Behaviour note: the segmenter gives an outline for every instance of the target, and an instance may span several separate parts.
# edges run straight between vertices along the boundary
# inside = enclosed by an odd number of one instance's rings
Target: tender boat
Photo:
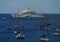
[[[24,35],[20,33],[21,34],[17,34],[16,37],[18,39],[24,39],[26,37]]]
[[[45,41],[46,42],[50,40],[45,36],[47,35],[42,35],[40,39],[41,41]]]

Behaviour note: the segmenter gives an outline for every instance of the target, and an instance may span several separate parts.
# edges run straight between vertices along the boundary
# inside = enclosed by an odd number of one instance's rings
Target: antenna
[[[41,15],[42,13],[42,8],[41,10]]]
[[[19,13],[19,9],[18,7],[17,14],[18,16]]]

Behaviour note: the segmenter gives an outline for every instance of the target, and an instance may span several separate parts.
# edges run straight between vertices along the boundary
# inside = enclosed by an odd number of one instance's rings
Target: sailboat
[[[24,39],[26,37],[21,33],[20,33],[16,35],[16,38],[19,39]]]
[[[58,36],[60,31],[60,29],[56,28],[55,27],[53,34],[53,35]]]
[[[15,27],[14,32],[15,34],[19,33],[22,29],[23,31],[23,29],[22,25],[15,25],[14,29]]]
[[[40,39],[41,41],[48,42],[50,40],[45,36],[47,35],[42,35]]]

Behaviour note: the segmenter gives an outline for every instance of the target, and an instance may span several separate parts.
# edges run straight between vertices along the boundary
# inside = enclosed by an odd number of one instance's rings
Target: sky
[[[41,13],[41,12],[44,13],[60,13],[60,0],[0,0],[0,13],[17,13],[18,7],[20,12],[25,9],[28,8],[32,9],[34,11]]]

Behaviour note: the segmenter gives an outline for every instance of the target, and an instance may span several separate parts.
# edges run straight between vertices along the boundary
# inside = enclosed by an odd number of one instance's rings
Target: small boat
[[[45,36],[47,35],[42,35],[40,39],[41,41],[45,41],[46,42],[50,40]]]
[[[22,25],[18,25],[14,26],[15,28],[13,32],[16,34],[19,34],[23,29]]]
[[[49,41],[49,39],[47,38],[40,38],[41,41]]]
[[[11,30],[11,26],[9,24],[6,29],[9,30]]]
[[[53,34],[53,35],[58,36],[60,31],[60,29],[56,28],[55,27]]]
[[[44,23],[45,26],[50,26],[52,24],[45,22]]]
[[[16,37],[18,39],[24,39],[26,37],[24,35],[20,33],[21,34],[17,34]]]
[[[60,32],[60,29],[56,28],[55,31]]]
[[[17,34],[17,31],[14,31],[15,34]]]
[[[22,25],[16,25],[13,27],[18,28],[22,28]]]
[[[58,36],[60,34],[57,32],[55,32],[52,34]]]
[[[2,17],[2,19],[6,19],[6,17]]]
[[[39,29],[41,26],[41,28],[52,25],[48,23],[43,23],[39,25]]]

